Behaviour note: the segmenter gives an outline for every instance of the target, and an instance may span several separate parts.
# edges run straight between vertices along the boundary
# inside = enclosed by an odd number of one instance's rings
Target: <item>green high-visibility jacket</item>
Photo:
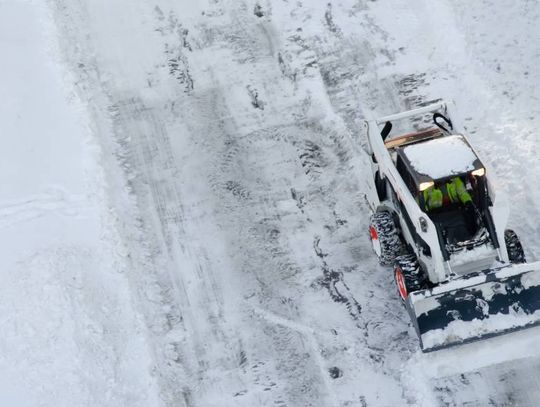
[[[472,198],[460,177],[454,177],[450,182],[446,183],[445,188],[448,199],[451,203],[455,203],[460,202],[464,204],[468,202],[472,202]],[[433,186],[424,191],[423,194],[426,210],[431,210],[442,207],[445,198],[442,190]]]

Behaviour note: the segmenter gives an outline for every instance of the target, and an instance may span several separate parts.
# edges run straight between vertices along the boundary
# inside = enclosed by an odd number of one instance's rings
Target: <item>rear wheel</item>
[[[513,230],[507,229],[504,235],[505,239],[505,243],[509,258],[511,263],[525,263],[526,260],[523,248],[519,238]]]
[[[427,279],[424,272],[420,266],[416,256],[414,255],[404,255],[396,257],[394,265],[394,277],[399,295],[404,302],[411,292],[427,288]]]
[[[380,264],[385,265],[392,265],[395,259],[401,251],[401,243],[398,232],[395,226],[392,216],[389,212],[377,212],[371,216],[369,230],[370,239],[372,243],[372,246],[379,259]]]

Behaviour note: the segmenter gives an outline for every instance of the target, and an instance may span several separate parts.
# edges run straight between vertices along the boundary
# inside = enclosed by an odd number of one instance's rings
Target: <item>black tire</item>
[[[526,261],[524,252],[523,247],[518,236],[513,230],[507,229],[504,235],[505,239],[505,243],[509,258],[510,262],[519,264],[520,263],[525,263]]]
[[[427,278],[424,272],[420,266],[416,256],[413,254],[399,256],[395,259],[394,266],[394,277],[399,294],[402,300],[406,300],[409,293],[423,289],[428,288]]]
[[[378,257],[380,265],[392,265],[401,251],[401,241],[392,216],[389,212],[377,212],[371,216],[369,230],[370,238],[374,250]]]

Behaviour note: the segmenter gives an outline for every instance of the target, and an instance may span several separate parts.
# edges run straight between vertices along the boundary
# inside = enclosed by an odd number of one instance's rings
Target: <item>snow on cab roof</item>
[[[475,169],[474,162],[479,159],[461,135],[451,135],[403,147],[403,152],[416,172],[427,176],[434,180],[457,174],[468,172]]]

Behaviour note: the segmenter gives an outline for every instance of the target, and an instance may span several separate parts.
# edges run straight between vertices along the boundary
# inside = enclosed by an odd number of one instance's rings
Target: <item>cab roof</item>
[[[457,134],[435,138],[396,148],[397,153],[403,160],[412,173],[413,177],[419,181],[429,179],[435,181],[449,177],[466,173],[484,167],[466,140],[462,135]]]

